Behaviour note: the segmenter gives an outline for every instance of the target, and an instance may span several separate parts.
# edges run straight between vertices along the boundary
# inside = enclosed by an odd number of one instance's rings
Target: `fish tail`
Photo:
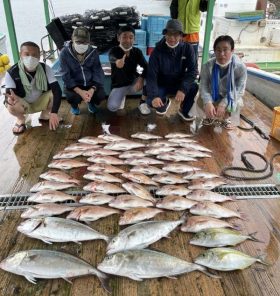
[[[182,221],[182,223],[186,222],[189,217],[188,212],[186,211],[184,211],[180,218],[180,221]]]
[[[230,200],[232,201],[236,201],[237,200],[237,196],[235,195],[231,196],[229,196]]]
[[[239,218],[245,221],[248,221],[248,217],[244,214],[245,213],[239,212]]]
[[[95,271],[91,273],[95,275],[96,275],[100,281],[102,286],[108,293],[112,294],[112,290],[109,284],[109,280],[110,280],[109,276],[108,276],[104,273],[98,270],[93,270]]]
[[[258,262],[264,265],[268,266],[272,265],[271,264],[265,261],[265,255],[263,254],[264,255],[260,255],[256,257],[257,261]]]
[[[256,242],[264,243],[264,241],[262,241],[256,238],[255,235],[258,233],[256,232],[252,233],[251,233],[247,236],[251,237],[249,239]]]
[[[210,272],[211,271],[207,271],[209,270],[203,266],[196,264],[200,267],[197,269],[206,275],[210,277],[220,279],[221,277],[215,274]]]
[[[242,230],[242,227],[241,226],[237,224],[233,224],[232,227],[233,229],[241,231],[239,230]]]

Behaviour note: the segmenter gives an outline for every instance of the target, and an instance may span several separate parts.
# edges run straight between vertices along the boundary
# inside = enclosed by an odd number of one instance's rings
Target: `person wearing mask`
[[[178,113],[181,118],[186,121],[191,121],[194,119],[188,114],[192,106],[199,87],[195,82],[196,74],[196,58],[192,47],[189,43],[182,42],[183,30],[182,23],[176,19],[172,19],[167,22],[166,27],[162,32],[164,36],[161,41],[158,42],[149,59],[147,79],[147,101],[149,105],[156,109],[156,113],[159,115],[164,115],[167,111],[171,103],[171,102],[168,96],[175,96],[175,100],[180,103],[180,109]]]
[[[229,35],[222,35],[217,38],[214,43],[214,50],[215,56],[202,66],[200,77],[199,94],[196,106],[198,117],[207,117],[203,120],[204,125],[212,125],[216,119],[222,122],[222,126],[227,129],[231,129],[235,127],[230,120],[230,116],[234,115],[240,108],[243,104],[242,96],[244,95],[247,76],[247,70],[245,65],[234,52],[234,40]]]
[[[146,76],[147,68],[147,63],[141,50],[133,46],[135,38],[135,31],[133,27],[129,26],[124,26],[119,29],[117,36],[119,43],[119,45],[112,48],[109,52],[109,60],[111,64],[111,73],[112,89],[107,102],[108,109],[113,112],[124,108],[127,94],[134,94],[142,90],[144,85],[144,80]],[[149,114],[151,112],[145,101],[146,97],[143,95],[138,108],[143,115]],[[142,73],[138,74],[138,66],[142,67]]]
[[[57,114],[60,106],[62,92],[51,68],[46,64],[39,62],[40,56],[40,48],[36,43],[29,41],[21,44],[20,49],[20,60],[7,71],[5,78],[5,82],[6,91],[4,103],[9,113],[16,117],[16,122],[12,130],[15,135],[18,135],[22,133],[26,130],[26,125],[25,123],[26,115],[41,112],[39,120],[49,122],[49,129],[54,130],[59,126],[59,118]]]
[[[104,73],[102,69],[97,50],[90,45],[90,32],[84,27],[77,27],[73,32],[71,41],[66,42],[59,56],[62,75],[65,87],[65,95],[67,100],[71,106],[71,113],[78,116],[80,113],[79,105],[83,102],[87,103],[89,113],[96,113],[98,109],[95,105],[99,105],[105,98],[104,83]]]

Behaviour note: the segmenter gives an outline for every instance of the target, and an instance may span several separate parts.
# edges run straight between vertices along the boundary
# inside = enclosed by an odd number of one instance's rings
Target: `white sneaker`
[[[148,105],[146,104],[148,103],[143,103],[139,105],[138,108],[141,114],[143,115],[147,115],[151,113],[151,111]]]
[[[120,106],[118,110],[121,110],[125,108],[125,105],[126,97],[124,96],[121,102]]]

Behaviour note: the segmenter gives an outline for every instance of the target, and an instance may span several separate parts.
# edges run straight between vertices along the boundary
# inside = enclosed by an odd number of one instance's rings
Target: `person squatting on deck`
[[[104,73],[102,69],[97,50],[90,45],[90,32],[84,27],[78,27],[73,32],[71,41],[66,42],[62,50],[59,58],[62,72],[62,77],[65,87],[65,95],[67,100],[71,106],[71,113],[78,116],[80,113],[79,105],[83,100],[88,106],[88,111],[91,113],[95,113],[99,109],[94,105],[98,105],[105,99],[104,82]]]
[[[142,90],[144,85],[144,80],[146,76],[147,68],[147,63],[141,50],[133,46],[135,38],[135,31],[133,27],[129,26],[124,26],[119,29],[117,36],[119,45],[110,49],[109,54],[109,60],[111,64],[111,73],[112,89],[107,102],[107,106],[110,111],[114,112],[120,109],[124,109],[125,105],[126,95],[130,94],[134,94]],[[140,112],[145,115],[151,112],[145,101],[146,97],[143,94],[139,107]],[[138,65],[143,69],[141,74],[138,73]]]
[[[15,135],[18,135],[22,133],[26,130],[25,119],[25,115],[41,112],[39,120],[45,121],[49,121],[49,129],[54,130],[59,126],[59,118],[57,114],[60,106],[62,93],[58,83],[51,68],[46,64],[39,62],[40,56],[40,49],[38,45],[33,42],[29,41],[21,44],[20,49],[20,60],[7,71],[5,78],[6,95],[4,103],[10,113],[17,118],[16,123],[12,130]]]
[[[148,67],[147,82],[147,101],[149,105],[155,108],[158,115],[164,115],[170,106],[171,102],[167,95],[175,95],[175,100],[180,102],[180,109],[178,113],[184,121],[190,121],[194,119],[188,114],[192,106],[199,87],[195,81],[196,75],[196,59],[193,48],[189,43],[182,42],[183,30],[182,23],[178,20],[172,19],[167,22],[166,27],[162,32],[164,36],[157,44],[150,57]]]
[[[242,97],[245,91],[247,75],[247,70],[245,65],[234,52],[234,40],[229,35],[222,35],[217,38],[214,43],[214,50],[215,56],[202,66],[200,77],[199,94],[196,105],[195,104],[196,109],[192,114],[202,118],[207,118],[202,122],[206,125],[212,125],[216,119],[221,121],[224,128],[231,129],[235,126],[229,121],[229,116],[236,112],[239,117],[239,110],[243,105],[243,101]]]

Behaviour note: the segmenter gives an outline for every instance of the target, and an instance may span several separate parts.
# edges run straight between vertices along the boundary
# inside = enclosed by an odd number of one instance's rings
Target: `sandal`
[[[25,132],[26,128],[26,125],[24,123],[20,124],[16,123],[14,126],[12,131],[14,135],[19,135]],[[13,130],[16,128],[18,131]]]
[[[209,126],[213,125],[213,124],[215,120],[211,118],[206,118],[205,120],[204,118],[202,124],[205,126]]]
[[[235,126],[234,127],[229,119],[225,119],[227,120],[223,120],[221,124],[222,127],[228,130],[232,130],[236,127]]]

